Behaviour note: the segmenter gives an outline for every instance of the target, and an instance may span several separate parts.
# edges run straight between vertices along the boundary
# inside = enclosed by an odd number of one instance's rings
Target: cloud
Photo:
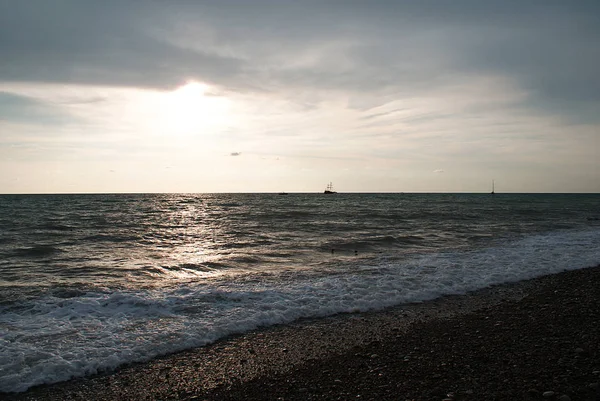
[[[34,123],[48,125],[58,125],[66,123],[73,120],[73,116],[68,115],[59,107],[32,97],[23,96],[7,92],[0,91],[0,122],[1,120],[19,123]]]
[[[492,73],[516,79],[542,103],[545,98],[554,99],[553,104],[562,104],[571,100],[598,100],[599,87],[594,74],[600,67],[600,54],[595,45],[600,38],[600,6],[591,1],[549,2],[530,1],[478,2],[473,0],[408,2],[378,1],[370,3],[313,1],[283,2],[260,0],[251,2],[225,1],[217,5],[209,1],[189,1],[127,3],[111,0],[101,2],[66,0],[58,4],[40,0],[0,3],[0,81],[40,81],[169,89],[191,79],[207,82],[229,90],[247,92],[283,93],[308,105],[320,103],[323,91],[347,92],[353,107],[367,108],[397,97],[451,86],[471,75],[485,76]]]
[[[4,55],[0,67],[0,81],[27,81],[60,82],[138,87],[171,88],[194,76],[210,81],[235,76],[240,62],[233,57],[216,54],[210,51],[194,50],[169,43],[167,38],[152,32],[154,25],[152,21],[159,18],[163,9],[149,4],[143,7],[108,0],[102,4],[88,1],[64,1],[60,5],[36,0],[25,3],[0,3],[0,52]],[[166,21],[175,17],[173,13],[165,12]],[[166,28],[158,23],[158,30]]]
[[[444,166],[453,177],[496,169],[542,169],[559,160],[573,172],[587,160],[586,171],[598,171],[595,155],[600,109],[600,82],[595,78],[600,67],[600,3],[593,1],[524,0],[487,1],[473,0],[371,1],[300,0],[296,1],[254,0],[139,2],[81,0],[0,2],[0,130],[5,146],[0,156],[27,161],[32,155],[53,160],[134,160],[159,159],[164,165],[181,160],[194,172],[199,152],[214,165],[222,163],[224,175],[229,167],[222,155],[241,156],[230,148],[244,149],[250,166],[253,155],[281,155],[291,177],[297,171],[348,171],[359,180],[363,171],[411,176],[425,189],[433,166]],[[189,81],[204,82],[209,88],[202,98],[166,107],[172,90]],[[218,119],[205,110],[215,95],[227,100],[230,106]],[[374,188],[377,176],[364,175],[363,182]],[[254,175],[267,185],[268,181],[260,171]],[[116,164],[118,171],[128,171],[129,166]],[[73,170],[84,171],[79,164]]]
[[[444,173],[444,170],[442,169],[437,169],[432,172],[439,174],[440,173]]]

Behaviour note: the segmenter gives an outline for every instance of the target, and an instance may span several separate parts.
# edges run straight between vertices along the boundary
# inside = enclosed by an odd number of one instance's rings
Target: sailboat
[[[492,195],[495,194],[494,185],[494,180],[492,180],[492,189],[491,193]]]
[[[333,186],[331,182],[327,185],[325,192],[324,190],[324,194],[334,194],[337,192],[333,190]]]

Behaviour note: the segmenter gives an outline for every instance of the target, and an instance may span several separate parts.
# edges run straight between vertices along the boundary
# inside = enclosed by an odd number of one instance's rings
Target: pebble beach
[[[300,321],[290,325],[272,327],[226,338],[208,346],[126,366],[114,371],[60,383],[35,387],[23,393],[0,394],[0,398],[12,401],[23,400],[352,400],[600,400],[600,265],[494,287],[459,296],[450,296],[428,302],[399,306],[378,312],[340,315],[324,319]]]

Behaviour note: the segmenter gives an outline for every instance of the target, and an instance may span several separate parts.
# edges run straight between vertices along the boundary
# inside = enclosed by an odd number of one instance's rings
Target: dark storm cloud
[[[532,96],[532,100],[541,107],[589,110],[599,103],[600,87],[595,75],[600,68],[600,3],[593,1],[532,0],[528,1],[435,0],[409,1],[241,1],[150,1],[0,0],[0,81],[46,81],[158,88],[171,88],[190,79],[205,81],[227,89],[280,91],[304,88],[308,91],[329,90],[395,96],[436,89],[473,75],[495,74],[513,79]],[[303,57],[311,61],[296,64]]]

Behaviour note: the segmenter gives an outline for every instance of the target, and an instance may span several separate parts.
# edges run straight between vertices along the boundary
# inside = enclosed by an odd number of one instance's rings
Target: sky
[[[0,0],[0,193],[211,192],[322,192],[330,181],[338,192],[490,192],[493,179],[496,192],[600,192],[600,3],[596,0],[405,0],[210,0]]]

